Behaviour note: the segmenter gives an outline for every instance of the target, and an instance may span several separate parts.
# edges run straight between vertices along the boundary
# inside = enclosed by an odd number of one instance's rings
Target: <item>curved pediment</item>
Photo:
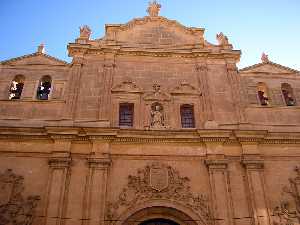
[[[160,85],[158,84],[154,84],[153,87],[153,91],[151,91],[149,92],[144,94],[143,99],[146,101],[169,101],[171,100],[171,96],[168,93],[164,92],[160,89]]]
[[[193,86],[187,82],[185,81],[184,81],[179,84],[181,85],[176,86],[171,92],[171,94],[176,95],[201,95],[198,89],[197,89]]]
[[[142,90],[132,81],[128,79],[119,84],[113,87],[111,91],[114,93],[142,93]]]
[[[122,45],[130,47],[141,46],[147,47],[172,46],[197,45],[204,45],[204,40],[203,35],[205,30],[201,28],[189,28],[182,25],[176,21],[167,19],[167,18],[159,16],[155,17],[147,16],[142,18],[134,19],[126,24],[118,25],[106,25],[106,34],[104,38],[106,40],[113,40]]]

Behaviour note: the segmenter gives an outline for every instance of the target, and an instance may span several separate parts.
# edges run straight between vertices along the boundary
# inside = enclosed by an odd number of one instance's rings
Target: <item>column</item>
[[[269,211],[268,209],[267,202],[265,194],[265,185],[263,173],[264,165],[263,160],[257,155],[244,155],[242,162],[245,168],[246,172],[246,179],[249,195],[248,197],[252,211],[253,225],[269,225],[270,223]]]
[[[48,162],[50,170],[49,177],[47,193],[48,194],[47,198],[46,219],[46,225],[58,225],[63,224],[64,213],[65,209],[69,178],[70,170],[69,171],[71,160],[69,152],[57,152],[52,155]]]
[[[87,176],[86,190],[84,202],[83,223],[85,225],[105,225],[105,208],[106,204],[107,184],[108,170],[111,164],[111,160],[106,156],[97,157],[94,155],[87,159],[89,168]]]
[[[233,225],[233,220],[232,201],[230,193],[230,185],[227,168],[228,168],[228,160],[224,159],[210,159],[204,160],[208,168],[211,189],[212,199],[212,210],[214,221],[216,225]]]

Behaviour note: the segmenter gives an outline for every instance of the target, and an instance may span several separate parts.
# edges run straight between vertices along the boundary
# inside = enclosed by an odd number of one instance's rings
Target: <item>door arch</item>
[[[158,219],[152,219],[145,221],[139,224],[142,225],[179,225],[179,224],[171,220],[160,218],[156,218]]]
[[[202,224],[192,218],[185,213],[177,209],[172,207],[162,206],[150,206],[152,207],[147,207],[139,210],[134,213],[122,222],[121,225],[197,225]]]

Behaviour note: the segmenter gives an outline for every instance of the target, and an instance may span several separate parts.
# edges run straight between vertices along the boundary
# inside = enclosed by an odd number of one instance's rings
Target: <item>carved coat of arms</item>
[[[173,202],[179,202],[193,209],[202,217],[206,224],[211,224],[211,216],[207,196],[202,194],[197,195],[193,194],[190,189],[189,182],[190,181],[188,177],[181,177],[178,171],[171,167],[163,163],[155,162],[142,169],[139,169],[136,176],[129,175],[128,179],[128,183],[126,187],[124,187],[118,198],[115,202],[107,202],[106,220],[111,224],[118,220],[118,218],[122,212],[131,207],[149,200],[162,199],[169,200]]]
[[[150,169],[150,186],[154,189],[158,191],[161,191],[168,187],[168,169],[164,166],[162,164],[156,163],[157,164],[153,164],[153,165]]]

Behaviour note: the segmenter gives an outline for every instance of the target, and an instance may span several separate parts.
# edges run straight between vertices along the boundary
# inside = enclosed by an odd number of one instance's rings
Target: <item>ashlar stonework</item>
[[[299,225],[300,155],[300,72],[274,62],[270,56],[263,52],[260,63],[241,69],[236,67],[242,53],[231,45],[232,36],[219,32],[214,43],[205,40],[203,28],[186,27],[160,15],[161,5],[155,1],[150,3],[145,17],[134,19],[125,24],[106,24],[104,37],[92,39],[92,29],[85,25],[80,27],[78,37],[74,42],[68,44],[68,54],[73,60],[69,63],[44,53],[46,48],[42,43],[34,53],[0,62],[0,225],[158,225]]]

